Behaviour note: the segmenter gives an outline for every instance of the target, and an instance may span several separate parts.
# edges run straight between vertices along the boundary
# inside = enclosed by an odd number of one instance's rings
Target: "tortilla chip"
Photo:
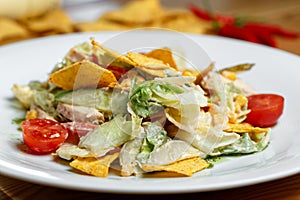
[[[27,26],[29,30],[39,33],[48,32],[63,33],[69,33],[73,31],[73,25],[71,20],[62,9],[55,9],[50,11],[44,15],[37,18],[35,18],[23,19],[23,21]]]
[[[158,172],[155,172],[143,174],[143,178],[173,178],[180,177],[184,177],[186,176],[175,172],[160,171],[156,171]]]
[[[106,66],[108,65],[117,66],[122,65],[120,66],[125,66],[129,69],[136,65],[136,63],[135,63],[127,57],[118,53],[118,52],[112,50],[105,47],[101,45],[92,38],[91,39],[91,44],[92,44],[94,48],[100,48],[103,52],[104,50],[105,54],[102,58],[102,64]]]
[[[28,110],[26,113],[25,118],[26,120],[38,118],[38,112],[34,109],[30,109],[32,110]]]
[[[133,62],[135,63],[135,67],[153,76],[160,77],[166,77],[166,73],[165,70],[171,70],[175,71],[174,69],[167,64],[166,65],[163,61],[153,58],[147,56],[139,53],[134,52],[130,52],[125,56],[128,58]]]
[[[169,10],[165,12],[163,16],[152,25],[155,26],[165,28],[182,32],[195,33],[202,34],[210,32],[213,28],[211,23],[205,21],[198,18],[193,14],[190,12],[186,10],[178,10],[172,9],[174,10]]]
[[[182,75],[185,76],[193,76],[197,77],[200,73],[199,71],[190,69],[185,69],[183,70],[182,71]]]
[[[99,177],[107,177],[111,163],[119,157],[119,152],[115,152],[117,153],[107,155],[103,157],[99,158],[90,157],[86,158],[79,158],[79,157],[70,162],[70,166],[72,166],[72,167],[88,174]]]
[[[121,8],[121,9],[110,12],[108,12],[101,16],[99,20],[104,20],[102,19],[118,22],[124,24],[132,25],[139,24],[146,24],[151,22],[158,18],[163,14],[163,10],[160,4],[159,0],[133,0],[135,1],[130,1]]]
[[[177,66],[175,62],[173,57],[172,52],[169,48],[159,48],[161,49],[156,49],[145,54],[146,56],[150,57],[163,61],[165,64],[169,64],[170,66],[176,70],[177,70]]]
[[[126,56],[128,58],[134,62],[135,64],[135,66],[142,66],[151,69],[168,69],[171,68],[162,61],[154,58],[152,58],[147,56],[139,53],[133,52],[128,52]]]
[[[91,87],[95,88],[104,87],[113,87],[117,82],[116,78],[112,72],[108,70],[103,68],[96,64],[86,60],[82,60],[84,61],[80,61],[56,71],[50,75],[49,80],[52,83],[66,90],[71,90],[80,88]]]
[[[122,30],[126,30],[130,28],[131,27],[111,21],[101,20],[94,22],[80,22],[75,24],[74,26],[76,31],[82,32],[99,31],[111,31]]]
[[[0,35],[0,41],[2,41],[8,39],[16,38],[23,39],[29,36],[29,32],[22,26],[15,21],[11,19],[7,18],[0,18],[0,30],[1,28]]]
[[[264,133],[269,131],[269,128],[267,128],[253,127],[251,124],[247,123],[241,123],[235,124],[229,123],[227,128],[223,131],[229,132],[244,133]]]
[[[162,171],[173,172],[181,174],[187,176],[191,176],[195,173],[208,167],[210,165],[205,160],[200,157],[195,157],[186,159],[167,165],[154,165],[144,164],[142,165],[142,169],[146,172]]]

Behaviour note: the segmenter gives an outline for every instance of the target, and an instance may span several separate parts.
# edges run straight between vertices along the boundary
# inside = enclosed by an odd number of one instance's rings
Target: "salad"
[[[271,127],[275,125],[283,110],[284,100],[282,96],[274,94],[260,94],[248,86],[238,77],[239,73],[250,70],[254,65],[247,63],[216,70],[214,63],[201,71],[178,66],[173,56],[171,49],[164,47],[147,52],[127,52],[124,56],[101,45],[93,39],[89,41],[81,43],[71,48],[49,74],[49,78],[45,81],[32,81],[25,85],[13,85],[12,90],[17,99],[27,110],[25,118],[21,124],[24,144],[34,153],[49,154],[67,161],[71,167],[90,175],[101,177],[107,177],[110,169],[117,169],[121,176],[142,175],[146,173],[161,171],[171,172],[185,176],[191,176],[195,173],[210,167],[210,158],[231,155],[243,155],[262,151],[268,146],[269,142]]]

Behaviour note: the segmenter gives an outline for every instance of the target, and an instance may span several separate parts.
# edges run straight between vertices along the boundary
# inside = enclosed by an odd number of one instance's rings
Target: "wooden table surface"
[[[295,32],[300,33],[300,1],[298,0],[238,0],[210,0],[214,12],[219,13],[226,14],[230,14],[235,16],[248,17],[270,24],[278,25],[284,28]],[[294,39],[278,38],[277,36],[276,40],[279,48],[286,51],[299,55],[300,55],[300,37]],[[175,1],[178,6],[182,5],[186,2],[192,2],[200,6],[204,7],[205,3],[204,4],[205,0],[184,0],[180,1]],[[175,2],[168,0],[162,1],[167,5],[174,6]]]
[[[93,193],[68,190],[43,186],[22,181],[4,176],[0,176],[0,200],[13,199],[19,200],[60,199],[68,200],[69,199],[82,199],[86,200],[93,199],[132,199],[130,200],[139,199],[166,199],[222,199],[270,199],[274,200],[278,199],[295,200],[300,199],[300,173],[277,180],[249,186],[238,188],[218,191],[198,193],[163,195],[158,195],[154,196],[148,195],[129,195],[119,194]],[[249,16],[260,18],[269,23],[279,25],[283,27],[300,33],[300,1],[298,0],[239,0],[216,0],[211,1],[214,8],[219,12]],[[300,38],[292,40],[281,38],[276,38],[280,49],[300,55]],[[191,1],[165,1],[162,2],[167,5],[177,6]],[[192,1],[200,5],[201,1]]]

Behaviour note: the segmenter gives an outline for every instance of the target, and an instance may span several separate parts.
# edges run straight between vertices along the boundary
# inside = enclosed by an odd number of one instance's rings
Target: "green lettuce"
[[[132,91],[129,100],[130,98],[130,105],[135,114],[136,114],[144,118],[150,117],[150,116],[159,111],[160,111],[163,106],[164,103],[167,103],[173,100],[172,97],[177,95],[184,92],[183,91],[180,87],[169,83],[156,81],[151,80],[153,81],[146,81],[141,83],[134,87],[133,91]]]
[[[148,122],[150,123],[144,123],[145,127],[145,132],[146,134],[144,139],[143,140],[140,153],[137,155],[137,159],[142,163],[146,163],[149,157],[151,152],[159,147],[164,143],[165,143],[168,137],[167,136],[167,132],[163,129],[162,125],[158,122],[153,122],[155,123]]]
[[[64,92],[63,94],[59,95],[56,96],[56,100],[59,102],[80,106],[93,107],[105,113],[111,113],[115,114],[122,113],[127,113],[128,92],[124,91],[116,90],[109,90],[105,88],[99,88],[97,89],[81,89],[68,92]]]
[[[81,137],[78,147],[87,149],[97,156],[101,156],[106,154],[109,151],[117,147],[119,147],[128,141],[134,139],[137,135],[140,130],[140,125],[142,120],[137,119],[131,120],[127,120],[125,116],[118,114],[111,120],[99,126],[93,130],[89,132],[86,136]]]
[[[193,112],[200,113],[200,107],[203,107],[207,105],[207,99],[204,95],[204,91],[199,87],[189,83],[184,84],[180,85],[171,82],[172,79],[176,79],[177,77],[173,78],[157,79],[143,82],[134,86],[133,90],[130,95],[129,100],[129,104],[131,108],[135,114],[145,118],[149,117],[159,111],[163,108],[169,107],[177,109],[183,117],[190,118],[194,119]]]
[[[246,154],[253,153],[261,151],[266,148],[269,142],[269,132],[268,132],[260,134],[257,138],[256,136],[255,139],[251,138],[249,133],[243,133],[239,139],[235,142],[229,145],[221,147],[214,149],[215,150],[209,154],[212,156],[224,155],[241,154]]]

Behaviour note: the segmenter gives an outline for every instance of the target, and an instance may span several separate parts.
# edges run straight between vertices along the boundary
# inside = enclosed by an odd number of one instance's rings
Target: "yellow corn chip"
[[[173,68],[176,70],[177,70],[177,66],[174,60],[171,50],[168,48],[162,48],[160,49],[156,49],[145,54],[146,56],[154,58],[162,61],[166,64],[168,64]]]
[[[117,23],[112,21],[104,20],[98,20],[100,21],[92,22],[81,22],[74,24],[75,30],[81,32],[99,31],[112,31],[121,30],[125,30],[129,29],[129,27],[125,25]]]
[[[235,124],[229,123],[227,128],[223,131],[229,132],[246,133],[264,133],[269,131],[269,129],[267,128],[253,127],[251,124],[247,123],[243,123]]]
[[[146,56],[142,54],[134,52],[130,52],[125,56],[127,57],[133,61],[135,64],[136,62],[136,66],[142,66],[151,69],[169,69],[170,67],[168,65],[164,64],[164,62],[160,60]]]
[[[113,161],[119,157],[119,152],[115,152],[117,153],[107,155],[103,157],[99,158],[90,157],[84,158],[77,158],[70,162],[70,166],[72,166],[72,167],[88,174],[99,177],[107,177],[109,171],[110,165]]]
[[[102,59],[102,64],[106,65],[110,65],[111,64],[114,66],[118,66],[118,64],[121,64],[122,66],[126,65],[129,68],[131,68],[136,65],[136,64],[127,57],[116,52],[101,45],[92,38],[91,39],[91,43],[94,47],[95,48],[100,48],[101,50],[105,52],[105,54],[103,58]],[[106,60],[106,61],[103,60],[107,59]]]
[[[160,77],[166,77],[166,75],[165,70],[169,69],[170,70],[175,70],[167,64],[166,65],[163,61],[153,58],[134,52],[130,52],[125,56],[128,58],[133,62],[135,63],[135,67],[153,76]]]
[[[193,76],[197,77],[200,73],[199,71],[195,70],[188,69],[184,69],[182,72],[182,75],[185,76]]]
[[[173,172],[181,174],[187,176],[192,176],[194,173],[204,169],[208,167],[209,165],[205,160],[200,157],[195,157],[186,159],[167,165],[152,165],[146,164],[142,165],[142,169],[146,172],[163,171]]]
[[[158,18],[163,14],[163,10],[160,4],[159,0],[135,0],[129,2],[121,8],[121,9],[106,13],[100,17],[100,20],[104,20],[103,19],[122,23],[123,24],[144,24],[149,23]]]
[[[26,120],[31,119],[37,118],[38,116],[38,112],[34,109],[32,109],[28,111],[27,110],[25,118]]]
[[[156,171],[158,172],[147,173],[143,174],[143,178],[170,178],[179,177],[183,177],[186,176],[178,173],[173,172],[161,171]]]
[[[0,18],[0,41],[8,39],[16,38],[23,39],[27,37],[28,37],[29,34],[27,30],[22,26],[15,21],[11,19],[7,18]]]
[[[59,9],[55,9],[50,11],[44,15],[37,18],[24,19],[24,23],[27,24],[28,28],[32,31],[40,33],[40,32],[44,32],[53,31],[57,33],[69,33],[73,31],[73,25],[71,20],[70,19],[63,10]]]
[[[186,10],[179,10],[173,9],[165,12],[163,16],[158,20],[157,19],[153,25],[153,26],[162,27],[160,28],[165,28],[182,32],[195,33],[201,34],[206,33],[207,33],[212,30],[212,24],[207,22],[200,19],[195,16],[190,12]]]
[[[103,68],[96,64],[89,61],[83,60],[63,68],[51,74],[49,78],[50,82],[66,90],[71,90],[80,88],[91,87],[95,88],[102,87],[113,87],[117,82],[116,78],[112,72],[108,70]]]

